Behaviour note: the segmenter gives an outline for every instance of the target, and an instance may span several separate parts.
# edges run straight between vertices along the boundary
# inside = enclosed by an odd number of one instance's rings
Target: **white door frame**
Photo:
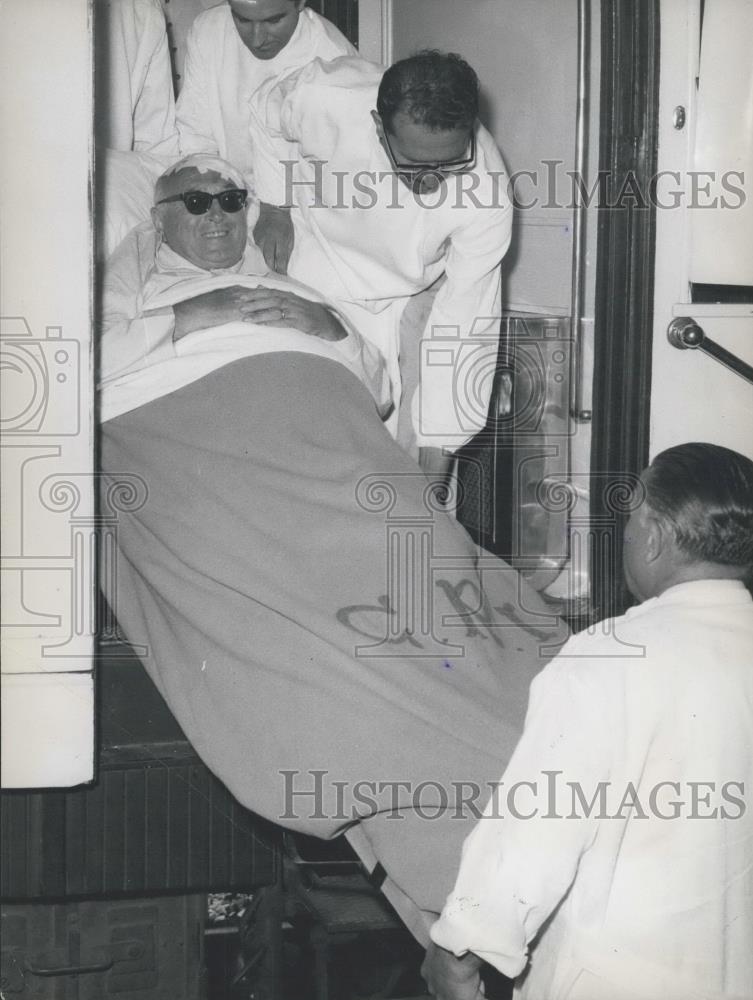
[[[3,477],[2,632],[2,783],[4,787],[71,786],[92,780],[94,768],[93,602],[97,523],[94,509],[92,331],[90,195],[92,182],[92,111],[91,4],[85,0],[8,0],[0,5],[0,86],[7,97],[0,112],[0,133],[7,143],[0,170],[0,211],[4,220],[0,253],[3,408],[1,453]]]
[[[360,0],[359,7],[359,51],[363,57],[386,66],[391,64],[393,60],[393,0]]]

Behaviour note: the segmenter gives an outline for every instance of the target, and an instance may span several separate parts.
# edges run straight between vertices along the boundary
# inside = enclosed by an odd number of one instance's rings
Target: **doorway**
[[[627,505],[620,499],[647,461],[653,293],[654,207],[630,196],[632,182],[644,191],[656,167],[659,37],[659,4],[624,0],[519,0],[513,5],[477,3],[458,6],[449,0],[416,0],[410,4],[388,4],[381,20],[391,28],[391,55],[395,60],[427,46],[457,51],[477,69],[482,85],[482,120],[497,141],[507,165],[516,213],[513,241],[503,263],[503,313],[500,351],[487,430],[462,451],[464,489],[459,509],[461,519],[485,548],[509,558],[559,612],[585,625],[625,607],[629,599],[622,585],[620,542]]]

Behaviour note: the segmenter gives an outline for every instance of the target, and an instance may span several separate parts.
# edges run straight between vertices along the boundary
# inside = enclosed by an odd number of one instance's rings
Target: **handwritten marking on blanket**
[[[423,648],[421,643],[406,627],[397,631],[394,626],[398,612],[390,603],[388,595],[384,594],[377,597],[378,605],[360,604],[343,607],[337,611],[336,616],[339,622],[363,637],[398,645],[406,642],[416,648]],[[375,615],[379,619],[384,617],[385,631],[372,632],[367,629]],[[359,627],[359,621],[366,627]]]
[[[440,591],[446,601],[437,601],[430,607],[420,609],[421,614],[387,594],[379,595],[376,604],[358,604],[342,607],[336,613],[337,620],[355,633],[384,645],[406,645],[422,651],[432,647],[441,653],[441,646],[447,647],[460,628],[464,637],[491,640],[502,650],[506,647],[503,629],[522,629],[539,640],[553,637],[551,629],[537,627],[525,621],[522,610],[507,601],[499,606],[491,605],[485,592],[472,579],[464,578],[456,582],[439,577],[434,583],[434,589]],[[357,655],[370,655],[367,647],[359,647]],[[443,665],[448,669],[453,668],[449,658],[444,658]],[[455,614],[448,615],[447,600]]]

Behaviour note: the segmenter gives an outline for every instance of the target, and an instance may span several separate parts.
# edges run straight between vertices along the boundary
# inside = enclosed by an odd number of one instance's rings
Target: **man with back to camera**
[[[254,137],[250,127],[248,102],[252,94],[264,81],[277,78],[300,68],[316,58],[327,60],[355,52],[354,48],[334,25],[305,6],[305,0],[230,0],[199,14],[188,35],[182,87],[177,101],[177,121],[181,153],[208,152],[217,154],[239,168],[249,185],[253,179]],[[286,156],[283,146],[279,155]]]
[[[481,959],[518,981],[516,995],[534,1000],[742,1000],[753,995],[753,837],[749,797],[753,780],[753,601],[743,582],[753,569],[753,462],[732,450],[709,444],[693,443],[673,447],[657,456],[643,475],[624,537],[624,572],[629,588],[641,604],[593,632],[573,636],[533,683],[524,733],[487,811],[464,845],[456,884],[433,931],[424,971],[432,994],[442,1000],[478,998]]]
[[[257,163],[257,194],[279,221],[289,213],[294,236],[292,254],[261,242],[269,265],[294,276],[307,273],[307,280],[327,294],[386,358],[395,396],[399,397],[408,359],[400,357],[400,321],[409,299],[445,275],[422,330],[427,343],[418,386],[411,400],[413,429],[422,467],[442,477],[452,462],[446,448],[456,449],[484,426],[491,384],[497,353],[501,299],[500,262],[510,243],[512,216],[504,164],[491,136],[478,121],[479,81],[473,69],[457,55],[426,50],[384,69],[361,59],[342,58],[326,64],[319,60],[278,82],[262,85],[251,101],[260,137],[282,138],[298,145],[295,160],[285,165],[287,177],[283,187],[273,146]]]

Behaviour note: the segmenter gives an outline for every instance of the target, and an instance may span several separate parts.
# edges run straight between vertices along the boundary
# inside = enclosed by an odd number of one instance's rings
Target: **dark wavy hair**
[[[744,568],[750,573],[753,568],[753,462],[735,451],[716,445],[704,443],[688,443],[670,448],[656,456],[643,477],[646,488],[648,505],[670,527],[679,550],[693,560]]]
[[[471,129],[478,114],[479,100],[479,83],[477,75],[470,65],[457,54],[431,50],[424,50],[391,65],[382,77],[377,98],[377,110],[387,131],[391,131],[394,117],[397,112],[404,112],[416,123],[427,126],[431,131],[446,131],[462,128]]]

